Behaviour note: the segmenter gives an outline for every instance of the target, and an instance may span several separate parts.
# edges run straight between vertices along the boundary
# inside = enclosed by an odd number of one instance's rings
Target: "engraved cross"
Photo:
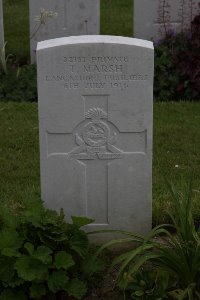
[[[67,159],[74,161],[79,163],[81,168],[84,168],[84,181],[85,185],[84,190],[85,200],[85,215],[96,220],[94,224],[103,225],[109,224],[109,191],[108,187],[109,183],[109,168],[114,164],[122,160],[128,156],[136,154],[140,154],[144,155],[146,152],[146,131],[138,132],[129,132],[121,133],[115,125],[109,121],[108,110],[108,95],[89,95],[84,97],[83,95],[85,111],[85,120],[83,121],[75,127],[72,133],[62,133],[64,134],[47,132],[48,154],[49,156],[56,155],[67,155]],[[64,145],[67,138],[70,138],[73,142],[69,150],[54,149],[50,146],[57,144]],[[57,135],[62,141],[56,144],[56,139]]]

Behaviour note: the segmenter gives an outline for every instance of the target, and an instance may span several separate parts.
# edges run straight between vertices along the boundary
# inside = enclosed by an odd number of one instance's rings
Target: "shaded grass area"
[[[26,200],[26,197],[31,197],[39,193],[39,159],[38,136],[37,104],[19,103],[13,103],[11,102],[6,104],[0,104],[0,197],[1,201],[6,201],[4,202],[9,203],[14,207],[18,207],[22,202]]]
[[[155,103],[154,108],[154,137],[153,182],[153,218],[154,224],[161,223],[167,221],[167,216],[166,212],[171,206],[171,200],[163,176],[171,180],[183,191],[192,171],[194,171],[194,211],[196,219],[200,221],[200,134],[200,103],[193,103],[182,102],[178,103]],[[37,103],[13,103],[0,103],[0,199],[13,206],[17,207],[26,202],[27,197],[32,198],[40,196],[39,171],[38,125]]]
[[[170,179],[176,184],[178,189],[182,191],[186,190],[186,184],[189,180],[193,172],[194,174],[193,190],[194,208],[194,213],[197,219],[200,219],[200,125],[200,104],[183,102],[177,103],[170,102],[168,103],[161,102],[154,105],[154,133],[153,178],[153,197],[154,201],[153,218],[155,223],[165,222],[166,218],[166,211],[170,208],[171,204],[169,194],[166,187],[164,176],[168,179]]]
[[[110,35],[124,36],[128,36],[132,37],[133,35],[133,1],[131,0],[101,0],[101,34]]]
[[[7,53],[11,53],[19,60],[23,63],[29,62],[29,9],[28,0],[3,0],[4,10],[5,41],[7,41],[7,45],[6,47]],[[133,21],[132,23],[133,13],[133,0],[101,0],[101,34],[106,35],[132,36],[132,29]]]

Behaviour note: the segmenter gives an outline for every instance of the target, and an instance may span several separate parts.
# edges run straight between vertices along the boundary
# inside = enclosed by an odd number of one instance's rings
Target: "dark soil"
[[[104,277],[101,283],[98,287],[93,289],[88,296],[83,299],[85,300],[124,300],[124,297],[123,292],[119,291],[119,290],[116,286],[116,278],[118,270],[117,269],[113,269],[113,270],[107,272],[107,273]]]

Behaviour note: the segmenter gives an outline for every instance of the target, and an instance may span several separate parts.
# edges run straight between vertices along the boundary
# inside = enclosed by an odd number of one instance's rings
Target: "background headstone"
[[[2,0],[0,0],[0,46],[1,48],[4,43],[4,30],[3,15],[3,5]]]
[[[152,151],[152,131],[153,75],[153,46],[150,42],[129,38],[105,36],[83,36],[56,39],[39,43],[37,51],[39,107],[41,181],[42,198],[48,208],[59,210],[63,208],[68,218],[72,215],[79,216],[86,216],[95,220],[94,224],[88,226],[87,230],[102,229],[123,229],[146,234],[151,229]],[[101,238],[105,241],[107,234]]]
[[[36,16],[40,15],[41,10],[56,12],[58,17],[48,18],[46,23],[42,25],[38,31],[30,41],[31,47],[31,61],[34,62],[35,60],[35,53],[37,42],[45,40],[67,36],[87,35],[99,34],[100,30],[100,0],[29,0],[30,22],[30,36],[37,30],[38,24],[35,20]]]
[[[186,29],[190,27],[191,20],[199,13],[199,0],[142,0],[134,0],[134,37],[142,39],[151,40],[155,41],[165,36],[165,31],[170,31],[179,32]]]

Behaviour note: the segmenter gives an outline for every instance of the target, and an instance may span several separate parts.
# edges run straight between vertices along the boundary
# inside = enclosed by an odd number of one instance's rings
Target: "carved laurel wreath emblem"
[[[115,144],[116,140],[116,132],[111,138],[111,135],[109,125],[102,121],[102,119],[107,119],[107,116],[108,117],[106,112],[99,108],[94,108],[89,110],[88,111],[85,115],[86,119],[91,119],[91,122],[88,123],[84,126],[82,134],[82,139],[77,133],[76,136],[76,143],[80,146],[84,144],[86,144],[91,147],[100,147],[105,145],[108,143],[113,144],[111,145]]]
[[[121,150],[114,146],[117,140],[117,133],[112,130],[107,121],[108,116],[106,112],[100,108],[93,108],[88,110],[84,117],[91,120],[85,124],[82,129],[81,134],[75,133],[75,139],[76,143],[79,147],[74,149],[71,153],[71,157],[81,159],[93,159],[97,157],[101,159],[108,159],[121,158],[122,154]]]

